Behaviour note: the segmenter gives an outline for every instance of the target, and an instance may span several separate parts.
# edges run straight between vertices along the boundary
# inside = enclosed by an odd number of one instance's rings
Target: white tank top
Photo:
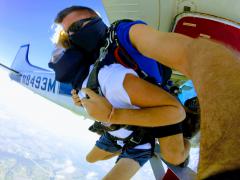
[[[111,64],[111,65],[101,68],[98,75],[98,80],[103,94],[112,105],[115,108],[134,109],[138,109],[139,107],[132,105],[129,97],[126,91],[123,86],[123,82],[126,75],[127,74],[132,74],[136,76],[138,76],[134,70],[127,68],[126,68],[120,64]],[[125,138],[132,134],[133,131],[125,129],[126,128],[121,128],[121,129],[114,131],[109,131],[109,133],[113,136],[120,138]],[[148,149],[152,148],[150,143],[146,143],[146,144],[139,145],[133,148],[138,149]],[[89,76],[84,80],[82,87],[86,87]],[[125,144],[120,140],[116,142],[121,146]],[[90,67],[90,73],[93,67],[93,66]]]

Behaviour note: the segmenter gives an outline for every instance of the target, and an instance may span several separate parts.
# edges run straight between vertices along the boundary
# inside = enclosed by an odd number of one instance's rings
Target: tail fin
[[[21,72],[38,71],[45,71],[49,72],[49,70],[41,68],[37,66],[32,65],[29,61],[28,57],[29,47],[31,45],[28,44],[20,46],[20,48],[17,53],[13,62],[11,66],[11,70],[12,69],[16,71],[21,73]]]

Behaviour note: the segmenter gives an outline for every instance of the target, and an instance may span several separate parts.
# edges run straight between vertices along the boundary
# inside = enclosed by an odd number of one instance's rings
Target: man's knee
[[[175,146],[166,146],[161,148],[161,146],[160,145],[161,151],[161,157],[168,163],[174,165],[178,165],[184,162],[187,158],[189,156],[190,144],[187,140],[185,142],[185,139],[183,145]]]
[[[97,159],[90,154],[89,153],[86,157],[86,161],[90,163],[94,163],[99,160],[97,160]]]
[[[176,166],[184,162],[186,158],[185,153],[183,152],[170,152],[172,153],[168,152],[170,153],[161,153],[161,156],[164,161],[172,165],[175,165]]]

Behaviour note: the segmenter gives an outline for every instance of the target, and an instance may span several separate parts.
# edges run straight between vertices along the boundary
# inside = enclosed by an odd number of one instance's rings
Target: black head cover
[[[65,83],[71,83],[74,87],[79,86],[77,87],[81,87],[82,83],[87,76],[88,74],[90,65],[94,62],[92,58],[87,57],[78,49],[74,47],[70,47],[72,48],[67,49],[62,56],[60,56],[57,60],[49,62],[48,66],[55,71],[55,77],[57,81]]]
[[[99,49],[103,44],[104,46],[107,31],[107,27],[101,18],[97,17],[96,18],[92,18],[88,24],[81,28],[77,29],[78,30],[71,35],[69,35],[69,39],[71,43],[81,49],[87,53],[91,53],[94,51],[99,50]]]

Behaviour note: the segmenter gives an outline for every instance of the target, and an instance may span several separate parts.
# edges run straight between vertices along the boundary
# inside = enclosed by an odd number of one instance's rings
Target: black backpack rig
[[[101,95],[103,95],[98,81],[98,74],[100,69],[105,65],[109,65],[114,63],[118,63],[128,68],[133,69],[137,73],[139,77],[164,89],[168,91],[167,85],[172,73],[171,69],[159,63],[157,63],[161,70],[162,82],[161,84],[157,83],[155,79],[151,77],[141,69],[139,67],[135,60],[131,56],[125,49],[121,44],[118,39],[116,31],[118,25],[122,22],[132,22],[132,20],[125,19],[127,20],[122,20],[116,21],[112,23],[108,30],[107,35],[105,47],[101,47],[99,57],[96,61],[92,70],[89,76],[89,79],[87,83],[87,88],[89,88]],[[182,126],[182,122],[176,124],[158,127],[143,127],[128,125],[117,125],[105,126],[100,122],[96,121],[92,126],[90,126],[89,130],[97,133],[102,134],[109,131],[113,131],[117,130],[121,128],[125,128],[133,131],[132,135],[125,140],[126,146],[135,146],[139,144],[144,144],[144,139],[147,140],[145,137],[154,137],[159,138],[177,134],[183,132]]]

